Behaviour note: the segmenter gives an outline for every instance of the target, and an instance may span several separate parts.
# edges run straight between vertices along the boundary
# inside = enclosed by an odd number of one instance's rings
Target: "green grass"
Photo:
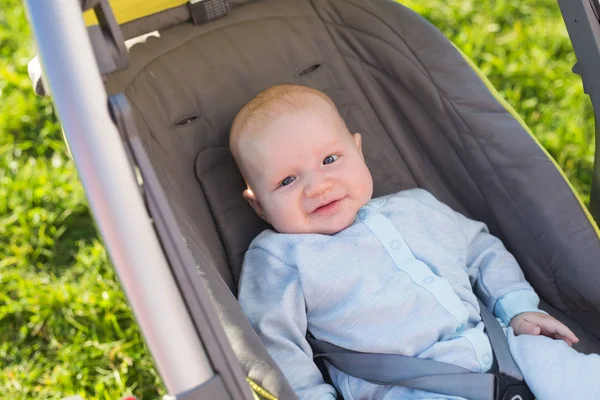
[[[92,222],[74,167],[67,154],[50,102],[32,94],[25,66],[34,52],[22,5],[19,0],[0,0],[0,286],[0,399],[51,398],[79,394],[89,399],[115,399],[130,393],[148,399],[159,397],[164,392]],[[411,6],[435,24],[476,62],[507,101],[517,109],[542,143],[557,160],[571,181],[587,201],[593,160],[593,120],[588,98],[583,94],[579,78],[569,72],[575,59],[555,0],[492,1],[470,0],[404,0]]]
[[[20,1],[2,0],[0,11],[0,220],[0,378],[0,399],[57,398],[78,393],[86,398],[113,399],[132,393],[147,399],[156,398],[164,392],[112,268],[90,217],[84,194],[66,150],[50,101],[36,97],[28,80],[26,66],[33,53],[29,30]]]

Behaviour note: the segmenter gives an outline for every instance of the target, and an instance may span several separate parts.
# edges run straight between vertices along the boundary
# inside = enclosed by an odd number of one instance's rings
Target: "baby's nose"
[[[314,176],[307,184],[305,187],[305,196],[310,197],[319,196],[325,193],[330,190],[332,186],[330,180],[323,176]]]

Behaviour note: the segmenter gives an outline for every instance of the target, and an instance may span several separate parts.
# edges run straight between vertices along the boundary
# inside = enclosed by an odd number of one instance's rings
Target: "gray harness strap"
[[[480,309],[480,313],[497,362],[498,366],[498,371],[502,374],[507,375],[519,381],[523,381],[524,378],[519,368],[511,355],[507,340],[503,330],[498,321],[485,305],[478,299]]]
[[[340,370],[352,376],[378,384],[395,385],[431,392],[452,395],[474,400],[493,400],[496,392],[495,376],[491,373],[476,373],[461,367],[446,363],[431,360],[392,354],[368,353],[358,352],[346,349],[309,337],[308,341],[315,352],[315,358],[323,358]],[[522,382],[523,377],[511,354],[502,328],[496,319],[483,303],[479,301],[481,315],[496,358],[499,372]]]
[[[309,342],[316,351],[315,358],[322,357],[339,370],[358,378],[378,384],[387,385],[396,385],[436,393],[440,393],[462,397],[475,400],[493,400],[495,387],[493,374],[478,374],[451,364],[401,355],[373,353],[361,353],[345,349],[314,339],[308,338]]]

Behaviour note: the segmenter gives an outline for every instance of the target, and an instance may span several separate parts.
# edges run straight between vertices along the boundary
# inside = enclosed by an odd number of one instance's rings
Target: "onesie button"
[[[431,284],[434,280],[434,278],[430,276],[423,279],[423,283],[426,284]]]
[[[366,216],[366,210],[361,209],[358,213],[358,219],[360,220],[364,220]]]
[[[485,365],[486,366],[487,366],[491,365],[492,361],[492,357],[488,354],[485,354],[483,357],[483,361]]]
[[[399,242],[400,241],[394,240],[393,239],[390,243],[390,245],[391,249],[396,250],[398,250],[401,246]]]

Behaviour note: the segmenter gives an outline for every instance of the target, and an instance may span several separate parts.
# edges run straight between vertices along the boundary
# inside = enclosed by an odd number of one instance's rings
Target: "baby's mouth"
[[[344,198],[339,198],[341,199],[337,199],[329,201],[319,206],[315,209],[311,213],[321,214],[336,210],[339,206]]]

